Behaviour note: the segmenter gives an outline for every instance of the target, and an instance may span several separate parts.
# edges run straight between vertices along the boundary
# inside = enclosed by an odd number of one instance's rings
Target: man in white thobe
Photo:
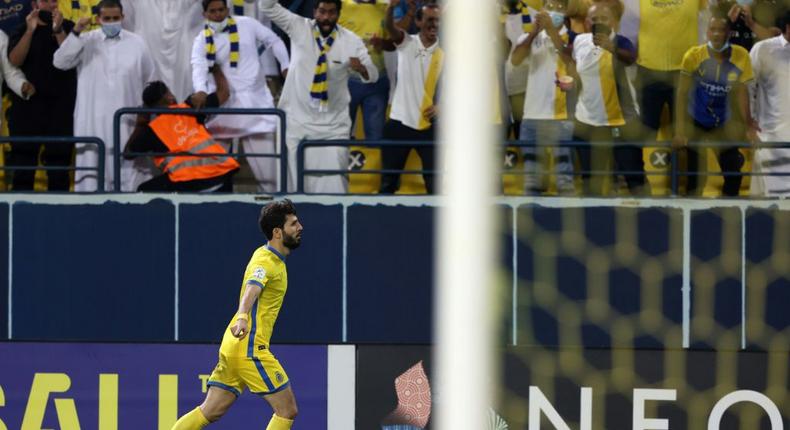
[[[145,42],[141,37],[121,28],[123,10],[119,0],[103,0],[99,6],[100,29],[82,32],[89,24],[89,18],[81,18],[53,56],[53,66],[63,70],[77,67],[78,79],[77,99],[74,115],[74,136],[95,136],[101,138],[106,145],[104,186],[107,191],[113,190],[114,183],[113,144],[113,115],[119,109],[125,107],[136,107],[142,104],[141,94],[146,83],[156,80],[156,70]],[[121,191],[134,191],[139,184],[153,177],[150,160],[139,159],[134,161],[121,160]],[[76,149],[76,167],[96,167],[100,155],[95,145],[77,144]],[[98,172],[90,170],[77,170],[75,174],[75,192],[91,192],[97,189]],[[121,122],[119,144],[124,145],[134,127],[135,115],[124,115]]]
[[[34,94],[35,90],[34,86],[26,80],[24,73],[10,62],[7,55],[0,55],[0,88],[3,82],[15,93],[22,98],[26,99]],[[7,52],[9,42],[6,34],[0,30],[0,53]],[[0,94],[0,99],[2,99],[2,94]]]
[[[784,25],[783,34],[759,42],[753,46],[750,55],[755,78],[753,83],[752,94],[756,96],[755,103],[756,119],[760,127],[759,137],[762,142],[790,142],[790,10],[782,19]],[[790,148],[772,148],[756,150],[753,166],[754,172],[771,173],[790,173]],[[790,176],[752,176],[751,193],[757,196],[790,196]]]
[[[274,102],[267,85],[259,79],[260,67],[258,47],[262,46],[272,51],[285,75],[289,66],[289,57],[284,43],[274,32],[253,18],[236,16],[229,21],[229,10],[223,0],[203,0],[204,16],[212,38],[215,50],[213,60],[209,58],[205,29],[194,38],[191,57],[193,86],[198,99],[215,90],[215,84],[208,68],[215,63],[220,65],[230,85],[230,99],[222,106],[228,108],[274,108]],[[279,154],[275,134],[278,118],[270,115],[217,115],[207,122],[207,127],[215,138],[225,140],[239,137],[246,154]],[[279,159],[270,157],[248,157],[247,161],[258,183],[259,192],[279,192]],[[234,24],[239,39],[236,64],[231,63],[231,41]]]
[[[351,120],[349,113],[350,94],[348,88],[348,80],[351,73],[356,73],[364,83],[377,82],[379,69],[374,65],[362,40],[352,32],[336,24],[342,5],[340,0],[319,0],[315,2],[314,19],[308,19],[295,14],[278,4],[276,0],[261,0],[259,4],[262,12],[290,36],[291,42],[291,64],[278,107],[285,111],[287,116],[288,176],[288,191],[295,191],[297,182],[297,148],[301,139],[340,140],[350,138]],[[312,170],[346,170],[348,166],[348,147],[309,148],[305,153],[304,168]],[[346,193],[348,186],[347,175],[329,174],[325,175],[312,175],[304,177],[305,193]],[[321,50],[315,36],[316,31],[319,36],[321,46],[326,46],[330,36],[333,41],[327,53],[327,74],[328,98],[325,103],[316,103],[311,91]]]
[[[190,61],[191,50],[195,34],[201,30],[203,25],[202,9],[200,0],[136,0],[124,3],[124,12],[125,18],[123,24],[125,28],[141,36],[152,49],[150,55],[162,80],[179,100],[185,100],[193,91]]]

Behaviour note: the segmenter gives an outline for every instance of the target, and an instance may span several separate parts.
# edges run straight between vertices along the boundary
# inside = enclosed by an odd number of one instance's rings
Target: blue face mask
[[[565,14],[561,12],[553,11],[549,11],[548,13],[552,21],[553,26],[556,28],[561,28],[564,23],[565,18]]]
[[[745,6],[750,6],[753,4],[753,0],[736,0],[736,2],[738,5]]]
[[[729,41],[725,41],[725,42],[720,49],[718,49],[714,48],[712,41],[708,41],[707,44],[708,46],[712,51],[720,53],[725,51],[726,50],[730,47],[730,45]]]
[[[122,26],[121,22],[113,22],[111,23],[101,23],[101,28],[105,35],[109,38],[113,38],[119,35],[120,31],[121,33]]]

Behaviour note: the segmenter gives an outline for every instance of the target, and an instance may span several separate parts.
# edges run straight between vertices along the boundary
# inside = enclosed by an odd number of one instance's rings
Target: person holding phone
[[[718,13],[727,16],[731,24],[730,35],[730,44],[741,46],[749,51],[756,42],[776,36],[781,34],[781,30],[774,26],[780,5],[774,0],[724,0],[717,4]]]
[[[558,80],[557,85],[566,92],[576,86],[579,92],[574,123],[574,140],[590,142],[612,142],[613,148],[611,153],[607,148],[586,146],[578,148],[581,167],[584,172],[611,170],[612,152],[617,171],[622,171],[629,191],[633,195],[644,194],[646,185],[642,147],[627,143],[637,140],[638,113],[625,68],[636,61],[636,49],[628,39],[616,32],[623,13],[623,4],[619,2],[593,3],[588,12],[586,27],[592,32],[579,35],[575,38],[571,57],[566,57],[568,74],[574,78],[573,82]],[[594,175],[582,174],[587,192],[600,195],[604,192],[604,175]]]
[[[53,55],[74,27],[74,22],[65,19],[59,10],[57,0],[36,0],[32,11],[27,15],[25,23],[19,25],[17,29],[9,34],[8,59],[11,64],[20,68],[36,92],[21,96],[11,93],[12,104],[8,112],[10,136],[73,136],[73,117],[77,87],[76,70],[59,70],[53,66]],[[8,162],[9,166],[38,166],[40,148],[45,147],[40,159],[43,165],[65,167],[71,165],[74,147],[73,143],[58,142],[24,143],[12,143]],[[35,170],[18,170],[13,173],[12,187],[13,191],[33,191]],[[69,191],[70,182],[68,170],[47,171],[49,191]]]
[[[545,185],[541,183],[544,150],[546,146],[550,147],[555,158],[554,163],[556,187],[560,194],[571,195],[575,193],[572,158],[570,148],[557,146],[561,142],[571,141],[573,134],[573,113],[570,104],[573,97],[553,84],[557,80],[567,76],[566,65],[560,56],[568,54],[572,36],[565,25],[567,5],[567,0],[549,0],[545,5],[543,10],[537,13],[532,31],[521,36],[511,56],[511,62],[515,67],[527,62],[529,72],[526,87],[526,94],[520,133],[520,139],[535,146],[524,147],[525,186],[527,194],[539,194],[545,191]]]

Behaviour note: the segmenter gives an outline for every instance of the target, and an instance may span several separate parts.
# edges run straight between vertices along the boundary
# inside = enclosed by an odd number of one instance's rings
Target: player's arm
[[[390,34],[391,40],[397,45],[401,44],[405,36],[405,31],[396,25],[394,21],[394,9],[399,3],[399,1],[390,1],[386,11],[386,17],[384,23],[385,30]]]
[[[288,35],[293,38],[293,32],[297,25],[304,23],[306,19],[292,12],[279,4],[277,0],[259,0],[259,6],[260,10]]]
[[[745,135],[747,140],[751,143],[758,143],[760,140],[758,134],[761,130],[757,122],[752,115],[750,107],[749,91],[748,86],[751,82],[743,83],[740,82],[736,84],[736,93],[737,101],[740,113],[746,127]]]
[[[249,314],[253,304],[262,291],[262,285],[256,282],[250,282],[248,281],[245,286],[245,290],[240,302],[236,315],[236,319],[234,325],[231,326],[231,332],[234,337],[241,339],[248,334]]]

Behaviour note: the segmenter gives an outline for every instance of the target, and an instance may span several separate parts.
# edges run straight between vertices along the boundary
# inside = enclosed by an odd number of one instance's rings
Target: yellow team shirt
[[[375,4],[362,3],[358,3],[354,0],[343,0],[341,12],[338,22],[341,26],[351,31],[361,38],[368,49],[369,54],[374,65],[380,70],[384,70],[385,66],[382,51],[376,49],[370,44],[370,40],[374,35],[382,38],[386,38],[385,32],[383,24],[386,16],[387,3],[381,0],[377,0]]]
[[[82,16],[91,17],[91,24],[84,30],[87,31],[99,28],[98,17],[98,11],[97,7],[101,0],[58,0],[58,8],[65,18],[76,24]]]
[[[252,284],[261,287],[262,291],[253,304],[249,316],[248,335],[241,339],[234,338],[229,328],[237,322],[235,314],[227,327],[220,348],[220,354],[230,357],[253,357],[257,352],[268,349],[274,325],[280,311],[287,288],[287,274],[284,256],[267,245],[259,248],[254,252],[246,268],[241,288],[240,297],[244,294],[246,284]]]
[[[719,127],[730,118],[730,94],[736,83],[746,84],[752,81],[754,77],[749,52],[741,46],[732,45],[729,50],[729,54],[720,63],[712,56],[707,44],[691,48],[684,56],[682,66],[681,73],[691,78],[693,82],[687,108],[689,113],[695,121],[707,128]]]
[[[680,69],[683,56],[689,48],[698,44],[698,21],[699,11],[704,9],[707,5],[707,0],[639,0],[640,9],[639,14],[638,53],[637,63],[646,68],[659,71],[676,71]]]

